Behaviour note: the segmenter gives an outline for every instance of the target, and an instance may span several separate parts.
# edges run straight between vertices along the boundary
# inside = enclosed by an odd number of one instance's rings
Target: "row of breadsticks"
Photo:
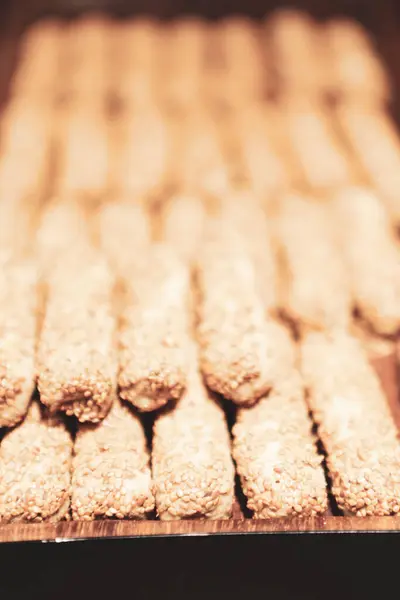
[[[221,167],[205,175],[211,153],[216,164],[219,145],[212,141],[204,110],[213,115],[225,133],[230,176],[250,183],[257,194],[270,197],[294,187],[323,196],[340,186],[352,184],[372,186],[379,194],[396,226],[400,219],[397,198],[400,167],[400,147],[397,131],[386,106],[391,94],[386,70],[365,30],[357,22],[337,20],[320,26],[303,12],[280,11],[264,24],[234,17],[213,25],[197,19],[182,19],[167,25],[144,19],[115,22],[103,16],[90,16],[67,25],[56,21],[42,21],[28,31],[22,39],[19,65],[10,85],[10,104],[2,119],[2,160],[0,164],[0,190],[9,195],[72,194],[97,199],[113,193],[141,196],[181,184],[192,185],[194,177],[213,192],[225,184]],[[270,86],[271,64],[281,83],[272,97],[262,91]],[[181,160],[189,151],[197,166],[189,171],[181,168]],[[196,143],[190,142],[177,129],[196,137]],[[22,174],[17,170],[21,159],[26,164]]]
[[[361,345],[348,330],[351,312],[345,288],[336,288],[343,265],[326,222],[323,248],[325,286],[337,295],[327,307],[325,287],[316,285],[322,271],[311,273],[302,253],[304,238],[297,238],[286,214],[281,225],[289,228],[291,243],[298,242],[298,253],[285,254],[293,276],[286,280],[288,305],[279,304],[296,322],[301,340],[297,344],[277,316],[277,294],[272,249],[268,247],[268,228],[258,204],[229,198],[213,217],[205,213],[202,234],[197,236],[197,218],[190,232],[191,248],[186,237],[171,235],[188,213],[188,202],[174,201],[164,222],[163,244],[151,244],[147,216],[137,204],[114,201],[89,219],[111,268],[76,220],[77,208],[71,201],[48,207],[38,233],[38,255],[43,266],[43,310],[30,312],[34,290],[12,288],[15,298],[3,304],[8,335],[3,336],[2,414],[20,418],[29,410],[24,422],[6,434],[0,446],[0,519],[55,520],[72,515],[75,520],[105,517],[138,518],[151,514],[155,506],[162,520],[190,517],[229,518],[234,499],[234,457],[248,504],[257,517],[321,514],[327,510],[327,486],[308,415],[310,410],[327,454],[327,467],[337,505],[347,513],[381,515],[398,513],[400,496],[399,445],[396,428],[380,384]],[[231,445],[224,414],[217,398],[210,395],[207,387],[239,405]],[[321,216],[320,206],[292,196],[293,227],[301,209],[311,228]],[[157,410],[153,429],[151,461],[142,424],[129,403],[142,410]],[[74,443],[58,411],[100,424],[80,424]],[[49,411],[43,411],[36,400],[29,405],[36,377],[41,401]],[[39,338],[24,330],[27,314],[39,331]],[[195,284],[190,283],[191,264],[195,264]],[[363,209],[371,197],[358,197]],[[124,404],[117,398],[117,381],[120,395],[128,403]],[[321,319],[318,324],[302,314]]]
[[[380,106],[390,101],[392,96],[391,82],[370,34],[359,22],[349,19],[335,18],[320,24],[305,12],[285,9],[276,12],[262,21],[253,21],[245,17],[233,16],[211,23],[197,17],[183,18],[164,23],[148,18],[135,18],[118,21],[101,14],[88,15],[68,23],[54,20],[40,21],[25,33],[21,47],[21,66],[11,81],[11,94],[32,96],[37,100],[54,96],[59,99],[72,98],[82,102],[100,100],[104,91],[123,104],[136,107],[151,104],[156,96],[171,107],[189,107],[201,100],[233,106],[264,99],[270,93],[310,97],[314,99],[339,98],[347,102]]]
[[[72,512],[73,518],[136,517],[151,513],[155,503],[161,519],[193,516],[230,517],[233,499],[233,468],[224,414],[202,384],[192,337],[198,341],[200,367],[209,388],[241,405],[256,404],[251,408],[240,408],[234,430],[233,453],[250,507],[257,516],[317,514],[327,509],[326,485],[304,399],[304,388],[325,449],[333,492],[341,509],[358,514],[390,514],[398,512],[398,447],[395,428],[379,385],[358,343],[346,333],[354,304],[370,328],[387,335],[398,333],[396,293],[397,249],[386,214],[376,197],[356,189],[337,195],[328,207],[293,195],[285,195],[269,224],[251,194],[235,193],[225,187],[233,179],[210,128],[202,134],[201,120],[195,145],[190,127],[179,148],[193,147],[184,167],[192,195],[175,195],[162,213],[160,236],[169,247],[152,247],[146,215],[139,206],[117,201],[105,206],[95,218],[89,206],[89,228],[95,243],[89,242],[84,219],[71,197],[82,201],[82,196],[69,190],[68,199],[49,205],[33,238],[40,274],[29,264],[6,262],[4,272],[15,285],[2,285],[2,407],[8,426],[24,416],[37,378],[41,400],[53,412],[61,409],[85,422],[105,418],[98,426],[81,425],[74,445],[62,421],[32,405],[24,422],[5,437],[0,448],[2,480],[0,516],[4,519],[57,520]],[[154,410],[169,400],[178,402],[156,417],[153,436],[152,480],[143,429],[138,417],[116,399],[117,379],[121,397],[142,410]],[[159,146],[142,138],[133,147],[136,178],[140,198],[151,191],[146,186],[153,183],[148,160]],[[302,340],[299,348],[304,379],[297,372],[293,342],[276,316],[277,308],[294,324]],[[89,169],[91,162],[83,151],[71,172]],[[212,217],[205,209],[204,195],[211,196]],[[22,158],[33,138],[17,147]],[[178,181],[180,163],[176,159],[171,166]],[[197,255],[193,289],[190,264]],[[192,302],[197,322],[193,328]],[[340,227],[351,219],[352,227]]]

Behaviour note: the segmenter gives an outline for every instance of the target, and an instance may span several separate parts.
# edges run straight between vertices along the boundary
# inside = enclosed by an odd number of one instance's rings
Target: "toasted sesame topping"
[[[70,477],[72,446],[72,440],[65,426],[58,417],[50,417],[40,410],[38,403],[34,402],[31,406],[24,422],[6,434],[0,445],[0,522],[23,521],[39,522],[44,521],[56,522],[68,517],[70,493]]]
[[[346,513],[362,516],[383,516],[397,513],[400,500],[400,446],[397,430],[379,382],[357,340],[344,333],[316,334],[305,336],[302,346],[302,366],[309,393],[309,405],[318,426],[318,432],[327,453],[327,465],[332,483],[332,491],[340,508]]]
[[[79,427],[75,444],[72,477],[72,519],[77,520],[92,520],[100,518],[128,518],[132,519],[145,518],[154,508],[154,501],[149,464],[150,460],[143,428],[139,418],[128,408],[115,399],[112,408],[104,420],[97,426],[87,424]]]
[[[187,392],[173,409],[161,415],[155,420],[153,442],[152,463],[157,512],[161,520],[172,520],[196,517],[203,517],[213,519],[226,519],[231,517],[234,497],[234,469],[230,454],[230,443],[228,430],[223,411],[217,403],[207,394],[198,372],[192,348],[190,373]]]
[[[277,225],[277,240],[283,257],[282,286],[282,305],[286,315],[303,329],[312,328],[321,330],[334,327],[346,327],[350,320],[352,305],[348,278],[344,262],[341,258],[335,238],[334,231],[329,220],[329,215],[323,206],[315,201],[298,196],[286,196],[281,204]]]
[[[0,273],[0,420],[0,427],[12,427],[22,420],[27,411],[35,385],[35,356],[38,300],[37,277],[36,270],[32,264],[22,263],[17,264],[13,261],[1,264]]]
[[[354,301],[363,319],[373,330],[382,335],[395,335],[400,329],[400,251],[385,210],[379,199],[371,192],[358,188],[351,188],[339,193],[334,200],[333,209],[342,243],[342,248],[349,270]]]
[[[82,422],[97,422],[104,418],[112,403],[112,389],[116,368],[116,359],[114,347],[114,321],[112,314],[111,298],[113,285],[113,278],[102,259],[94,253],[89,252],[60,257],[56,268],[50,272],[47,282],[48,289],[46,310],[38,349],[38,365],[39,373],[38,384],[41,400],[53,413],[61,409],[68,415],[74,415]]]
[[[259,401],[254,407],[240,409],[237,416],[237,421],[233,429],[233,454],[248,503],[248,507],[254,512],[254,518],[272,518],[294,516],[312,516],[325,513],[327,506],[327,494],[325,478],[321,463],[322,459],[317,452],[311,430],[312,423],[308,417],[301,378],[293,371],[275,387],[269,395]]]
[[[189,269],[177,259],[174,253],[167,247],[161,246],[153,249],[143,260],[141,264],[125,273],[126,290],[119,334],[119,376],[118,380],[121,397],[130,402],[143,412],[158,409],[172,399],[178,400],[185,391],[186,385],[188,335],[190,324],[189,304],[190,280]]]

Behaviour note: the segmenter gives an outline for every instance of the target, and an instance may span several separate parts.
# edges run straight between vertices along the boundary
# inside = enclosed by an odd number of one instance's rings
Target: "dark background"
[[[15,598],[39,598],[57,600],[80,598],[130,598],[141,599],[154,598],[199,600],[258,598],[278,600],[299,600],[361,598],[399,596],[396,588],[399,557],[400,538],[397,534],[383,535],[321,534],[279,535],[163,538],[88,542],[4,545],[0,547],[0,598],[11,600]]]

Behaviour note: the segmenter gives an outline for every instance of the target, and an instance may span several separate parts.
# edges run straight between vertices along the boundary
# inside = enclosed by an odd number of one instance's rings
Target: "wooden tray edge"
[[[220,535],[263,534],[278,534],[369,533],[400,533],[400,518],[394,517],[335,517],[330,516],[302,519],[250,520],[240,520],[214,521],[200,520],[167,522],[151,521],[118,521],[114,520],[87,522],[64,522],[56,524],[43,523],[35,524],[12,524],[0,526],[0,543],[25,542],[63,542],[95,539],[157,537],[199,536]]]

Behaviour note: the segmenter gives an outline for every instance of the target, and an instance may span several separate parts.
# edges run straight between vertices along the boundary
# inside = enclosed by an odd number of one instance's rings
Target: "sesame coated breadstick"
[[[110,57],[112,62],[109,66],[110,87],[113,95],[123,106],[129,110],[135,107],[142,108],[154,102],[155,86],[155,67],[158,54],[160,32],[157,22],[146,18],[132,18],[113,25],[110,46]]]
[[[154,501],[149,463],[150,459],[146,444],[144,429],[138,417],[115,398],[111,410],[102,422],[95,427],[91,425],[81,425],[78,430],[74,450],[71,489],[71,506],[73,519],[87,521],[101,518],[136,519],[144,518],[154,510]]]
[[[114,280],[103,259],[93,251],[78,249],[76,253],[60,256],[55,267],[49,271],[47,278],[47,304],[39,343],[38,360],[38,384],[41,400],[52,412],[60,410],[75,416],[82,422],[97,422],[105,417],[112,403],[112,385],[116,372],[116,360],[114,348],[114,320],[112,316],[112,294]]]
[[[126,272],[137,260],[142,254],[147,252],[151,242],[150,219],[142,205],[130,201],[123,197],[102,206],[99,212],[97,221],[99,241],[102,249],[119,277],[124,277]]]
[[[322,109],[314,102],[304,99],[286,103],[284,112],[286,119],[287,131],[297,159],[300,163],[304,178],[313,191],[322,191],[341,186],[349,182],[351,175],[348,163],[344,154],[344,150],[335,138],[334,131],[331,123]]]
[[[71,459],[73,442],[64,424],[58,416],[50,417],[35,401],[31,406],[24,422],[7,433],[0,445],[0,522],[28,521],[33,522],[56,522],[68,517],[70,494],[70,479]]]
[[[157,512],[161,520],[175,520],[189,518],[227,519],[231,517],[234,498],[234,469],[230,453],[230,443],[229,434],[223,411],[217,402],[209,396],[202,382],[197,366],[193,347],[190,351],[190,365],[187,391],[180,401],[172,410],[161,413],[155,421],[153,435],[152,461],[155,496]]]
[[[346,105],[341,105],[337,112],[340,124],[347,139],[367,177],[381,197],[395,225],[400,224],[400,210],[398,200],[398,192],[400,184],[400,138],[395,124],[389,116],[383,111],[375,108]]]
[[[191,263],[194,259],[201,246],[201,242],[205,225],[206,215],[206,211],[204,203],[198,194],[177,193],[169,200],[164,209],[162,219],[163,240],[169,245],[173,247],[182,260]]]
[[[2,117],[0,134],[1,140],[0,183],[0,192],[21,199],[36,199],[43,195],[49,172],[49,166],[51,145],[50,124],[49,112],[46,106],[36,106],[20,99],[9,104]]]
[[[11,83],[11,96],[21,98],[28,101],[48,102],[54,100],[56,88],[55,83],[58,74],[62,36],[61,23],[54,19],[40,20],[29,28],[22,38],[19,54],[19,62],[13,75]]]
[[[206,45],[205,24],[200,18],[182,18],[173,22],[162,30],[159,41],[157,88],[160,100],[167,108],[185,110],[197,104],[201,98]],[[167,72],[169,77],[164,77]]]
[[[283,269],[281,287],[282,298],[281,303],[285,314],[303,330],[308,328],[325,329],[336,327],[344,328],[348,326],[352,308],[352,301],[345,261],[341,257],[330,215],[325,206],[302,197],[293,195],[284,197],[277,220],[277,242],[280,249]]]
[[[278,293],[278,267],[271,232],[267,218],[262,206],[251,192],[243,191],[233,191],[226,197],[221,199],[219,216],[225,223],[229,223],[240,236],[243,243],[253,259],[257,280],[257,288],[262,297],[265,311],[270,314],[275,312],[279,302]]]
[[[257,270],[251,255],[239,233],[227,223],[218,220],[210,224],[204,238],[203,249],[198,262],[197,274],[199,296],[197,304],[198,320],[197,336],[200,347],[200,363],[202,372],[209,387],[219,393],[239,404],[251,405],[270,390],[281,371],[281,360],[286,351],[286,345],[283,341],[281,329],[271,320],[267,318],[262,294],[258,288],[258,277]]]
[[[148,106],[142,110],[130,112],[123,116],[116,126],[116,146],[112,160],[111,173],[111,188],[116,194],[129,196],[133,199],[142,199],[152,195],[159,191],[164,182],[168,161],[169,141],[166,121],[157,108]]]
[[[333,215],[335,219],[344,257],[349,267],[351,287],[355,304],[364,322],[376,332],[382,335],[396,335],[400,329],[400,251],[388,217],[379,199],[370,191],[359,188],[350,188],[339,193],[333,203]]]
[[[339,506],[345,513],[360,516],[380,516],[396,514],[400,511],[400,448],[397,430],[379,382],[358,341],[347,334],[337,332],[332,335],[313,333],[306,336],[302,344],[302,367],[309,393],[308,398],[313,417],[318,426],[318,433],[324,445],[327,455],[326,461],[332,484],[332,492]]]
[[[335,19],[329,21],[323,33],[324,40],[327,45],[327,65],[334,90],[341,99],[364,105],[368,103],[382,104],[391,100],[391,86],[387,72],[384,66],[372,44],[367,32],[357,21],[346,19]]]
[[[178,121],[172,129],[171,136],[175,145],[172,154],[169,158],[169,165],[168,180],[178,189],[191,193],[196,193],[208,198],[217,198],[231,189],[230,174],[223,148],[223,144],[217,124],[209,112],[195,109]]]
[[[278,153],[274,145],[271,133],[272,122],[268,117],[268,113],[262,105],[253,105],[235,113],[235,121],[233,125],[244,172],[252,190],[264,203],[268,202],[272,195],[288,188],[290,179],[286,163]]]
[[[64,74],[61,91],[71,104],[78,106],[83,106],[88,109],[104,105],[106,91],[108,86],[107,59],[107,53],[108,47],[107,36],[111,30],[111,22],[103,15],[96,15],[92,14],[73,21],[67,26],[64,33],[61,57],[64,67]]]
[[[248,508],[252,510],[255,518],[303,517],[323,514],[327,509],[327,490],[322,464],[322,457],[318,455],[311,429],[312,423],[308,416],[303,387],[301,378],[295,370],[288,368],[288,372],[269,395],[260,400],[257,405],[248,409],[239,409],[233,431],[233,455],[247,501]]]
[[[86,251],[89,246],[88,231],[88,226],[84,210],[79,203],[63,198],[56,198],[48,203],[43,213],[35,235],[35,248],[37,260],[40,267],[44,274],[53,267],[56,267],[59,257],[67,255],[71,248],[81,248]]]
[[[109,149],[106,123],[104,115],[95,111],[91,108],[85,108],[66,111],[59,120],[59,133],[58,137],[59,151],[59,162],[54,184],[57,192],[62,195],[79,196],[96,200],[101,199],[107,190],[109,175]]]
[[[277,68],[278,82],[278,88],[282,93],[299,97],[304,95],[316,98],[322,97],[329,91],[330,83],[324,60],[324,50],[319,39],[317,23],[307,13],[290,9],[283,9],[276,12],[266,23],[267,40],[270,44],[270,49],[273,61]]]
[[[168,248],[161,246],[151,250],[138,267],[124,273],[125,295],[119,331],[119,376],[118,380],[121,397],[143,411],[151,411],[159,408],[171,400],[179,400],[186,389],[187,354],[188,334],[190,326],[190,278],[189,269],[179,261],[173,252]]]
[[[26,413],[35,387],[35,361],[38,297],[37,272],[32,264],[11,261],[1,264],[0,276],[0,427],[12,427],[22,420]]]
[[[216,43],[221,54],[223,69],[221,73],[216,73],[215,87],[221,102],[232,108],[241,108],[247,104],[263,100],[267,90],[266,74],[267,70],[263,60],[262,45],[257,25],[249,19],[242,17],[230,17],[225,19],[217,26],[215,34],[216,38]]]

